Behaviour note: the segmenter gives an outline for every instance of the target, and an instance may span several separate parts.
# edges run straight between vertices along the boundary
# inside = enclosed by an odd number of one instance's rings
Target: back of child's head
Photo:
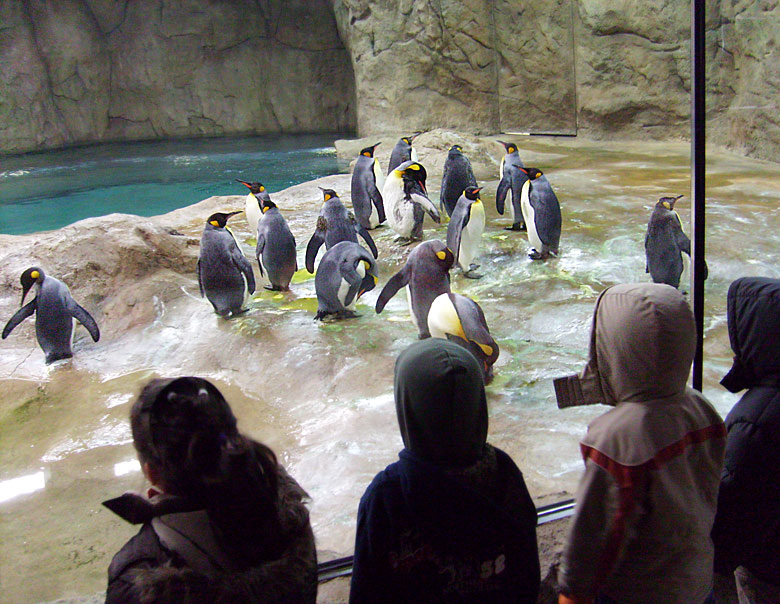
[[[131,426],[135,448],[142,464],[149,464],[159,478],[159,486],[170,494],[183,497],[202,505],[207,512],[220,543],[238,563],[248,565],[263,559],[273,559],[281,553],[281,532],[277,502],[277,473],[275,456],[269,448],[244,436],[238,431],[236,418],[227,402],[216,387],[204,379],[195,377],[182,377],[170,379],[154,379],[145,386],[131,411]]]
[[[418,457],[443,467],[465,466],[474,463],[484,454],[488,427],[488,418],[483,373],[477,360],[467,349],[443,339],[431,338],[413,344],[399,355],[395,367],[395,397],[397,416],[405,448]]]

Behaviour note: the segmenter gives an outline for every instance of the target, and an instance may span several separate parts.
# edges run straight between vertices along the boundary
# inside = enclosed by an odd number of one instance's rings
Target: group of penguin
[[[333,189],[322,189],[323,204],[305,254],[306,269],[314,274],[318,308],[314,319],[355,317],[356,300],[378,285],[377,248],[369,232],[386,220],[398,236],[396,242],[407,244],[421,239],[425,212],[440,223],[440,212],[427,196],[425,168],[417,159],[412,136],[401,137],[392,152],[386,180],[374,154],[377,144],[361,150],[352,174],[351,193],[354,213],[347,210]],[[450,216],[446,241],[426,240],[413,249],[401,270],[390,278],[378,296],[375,309],[378,314],[401,288],[406,286],[411,318],[420,338],[437,337],[453,340],[470,350],[482,364],[486,381],[492,379],[492,367],[499,355],[499,347],[491,335],[482,309],[469,297],[450,291],[450,270],[458,265],[466,278],[479,278],[474,261],[485,224],[485,212],[471,165],[458,144],[450,148],[443,170],[439,207]],[[496,204],[499,215],[508,207],[512,225],[506,229],[527,232],[532,260],[558,254],[561,229],[561,208],[549,181],[538,168],[525,168],[514,143],[499,141],[507,151],[501,162]],[[22,273],[22,305],[3,328],[3,340],[25,319],[36,313],[36,336],[48,363],[71,357],[74,318],[84,325],[96,343],[101,335],[93,317],[73,300],[66,285],[33,266]],[[226,222],[242,210],[209,215],[201,237],[197,271],[200,293],[207,298],[219,316],[227,318],[246,312],[245,304],[256,285],[253,271]],[[261,182],[238,181],[248,188],[244,211],[251,231],[256,235],[255,253],[267,290],[288,290],[294,273],[298,270],[295,238],[283,216]],[[646,268],[654,281],[679,287],[685,253],[690,257],[690,242],[673,205],[682,196],[661,198],[654,208],[645,236]],[[24,306],[24,301],[31,287],[36,286],[36,297]],[[327,248],[315,272],[315,259],[323,244]],[[358,234],[366,242],[367,249],[358,244]]]
[[[429,198],[426,186],[427,171],[417,158],[412,135],[402,137],[392,151],[386,178],[374,154],[379,143],[362,149],[354,165],[351,182],[352,211],[348,210],[333,189],[322,189],[323,203],[313,232],[306,247],[305,268],[314,275],[318,307],[314,320],[355,317],[356,300],[378,285],[377,248],[370,233],[385,221],[397,235],[396,242],[405,245],[422,239],[425,213],[438,223],[444,210],[449,217],[446,242],[432,240],[423,242],[410,253],[404,267],[385,284],[376,304],[376,313],[381,313],[387,303],[402,287],[406,287],[411,317],[420,338],[439,337],[455,340],[467,348],[482,362],[486,379],[490,379],[499,350],[479,305],[468,297],[450,291],[450,270],[458,265],[466,278],[481,278],[474,263],[485,226],[485,210],[471,165],[459,145],[452,146],[445,161],[438,208]],[[527,230],[531,247],[530,258],[541,259],[557,254],[561,229],[561,213],[558,199],[540,169],[524,167],[515,144],[501,142],[507,152],[501,163],[497,208],[502,215],[508,197],[513,230]],[[226,223],[236,212],[211,214],[202,235],[197,275],[201,293],[210,301],[219,316],[231,317],[246,311],[245,303],[256,286],[251,267]],[[287,290],[297,267],[295,239],[285,220],[261,183],[238,181],[248,187],[245,212],[249,226],[257,240],[255,254],[268,290]],[[323,243],[326,249],[315,271],[315,261]],[[366,247],[357,243],[359,235]]]

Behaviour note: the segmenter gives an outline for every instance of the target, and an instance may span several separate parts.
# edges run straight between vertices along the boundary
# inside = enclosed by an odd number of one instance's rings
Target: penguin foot
[[[345,310],[338,313],[337,314],[337,318],[339,319],[359,318],[361,315],[353,311],[349,310]]]
[[[510,227],[505,227],[505,230],[523,232],[527,230],[524,222],[519,222],[521,223],[515,223]]]
[[[265,285],[263,286],[265,290],[272,291],[288,291],[290,287],[283,287],[279,285],[272,284],[270,285]]]
[[[479,279],[483,277],[483,274],[482,274],[475,272],[474,268],[470,268],[468,271],[464,271],[462,275],[466,278],[473,279]]]
[[[546,256],[539,252],[535,249],[533,249],[529,252],[528,257],[533,260],[540,260],[545,258]]]

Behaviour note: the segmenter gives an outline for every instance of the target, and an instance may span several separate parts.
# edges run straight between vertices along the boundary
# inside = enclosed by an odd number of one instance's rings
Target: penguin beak
[[[246,187],[251,189],[251,187],[250,183],[247,182],[239,179],[236,179],[236,181],[246,186]]]
[[[375,151],[376,147],[378,147],[381,143],[381,141],[377,143],[372,147]]]

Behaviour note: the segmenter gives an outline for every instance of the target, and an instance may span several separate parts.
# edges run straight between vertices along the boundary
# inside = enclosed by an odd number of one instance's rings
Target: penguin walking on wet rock
[[[380,142],[372,146],[364,148],[360,153],[353,170],[351,182],[351,196],[353,209],[358,222],[367,230],[373,229],[386,220],[385,213],[381,191],[384,185],[384,175],[378,162],[373,153]]]
[[[295,239],[285,219],[274,202],[269,199],[262,201],[261,209],[263,213],[258,225],[256,253],[261,276],[268,279],[269,283],[265,288],[273,291],[288,290],[293,274],[298,270]]]
[[[250,294],[255,292],[255,280],[251,265],[240,249],[233,234],[227,226],[228,219],[241,211],[226,213],[214,213],[208,219],[201,238],[200,251],[197,267],[200,293],[208,299],[217,314],[224,318],[237,315],[249,309],[243,308]]]
[[[649,221],[645,237],[646,269],[650,274],[654,283],[664,283],[679,289],[680,279],[686,264],[690,263],[691,244],[689,239],[682,229],[682,222],[679,215],[674,209],[675,204],[683,195],[673,197],[662,197],[656,204]],[[708,269],[705,262],[704,278],[707,278]]]
[[[454,253],[456,264],[461,267],[464,276],[468,278],[479,278],[483,276],[475,272],[480,266],[472,263],[477,253],[485,227],[485,212],[484,205],[479,196],[480,188],[469,186],[459,198],[451,216],[447,231],[447,247]]]
[[[421,133],[412,134],[414,135],[401,137],[392,150],[388,166],[388,174],[390,173],[401,164],[408,161],[418,162],[419,161],[417,152],[412,145],[413,140]]]
[[[522,188],[528,177],[524,169],[524,165],[519,156],[517,147],[514,143],[499,141],[507,151],[500,164],[500,180],[496,194],[496,207],[499,214],[503,215],[507,194],[511,197],[509,205],[509,216],[513,222],[512,227],[505,227],[509,230],[520,231],[526,230],[521,204]]]
[[[305,260],[306,268],[310,273],[314,273],[314,265],[317,254],[324,242],[327,250],[341,241],[357,242],[357,234],[360,234],[368,246],[374,258],[378,256],[377,248],[371,236],[366,230],[346,208],[334,190],[321,188],[323,194],[324,202],[317,220],[316,228],[307,245]]]
[[[472,353],[482,366],[486,383],[492,380],[493,372],[492,367],[499,355],[499,347],[491,335],[483,312],[480,306],[469,297],[454,293],[446,293],[438,296],[431,305],[427,320],[429,330],[432,337],[450,340],[466,348]]]
[[[387,281],[378,298],[375,309],[380,314],[388,302],[402,287],[407,286],[407,296],[411,319],[418,331],[419,339],[430,337],[427,320],[429,310],[435,298],[441,294],[450,292],[450,279],[449,272],[454,262],[454,255],[441,240],[429,240],[418,245],[409,255],[403,268]]]
[[[74,329],[74,319],[81,323],[88,331],[94,342],[98,341],[100,337],[98,325],[92,316],[73,299],[67,286],[56,278],[46,275],[40,267],[30,267],[21,274],[20,281],[23,289],[21,307],[6,324],[2,332],[2,339],[6,339],[17,326],[28,317],[36,315],[35,324],[36,338],[45,355],[46,364],[73,357],[72,344]],[[24,301],[29,291],[34,285],[36,289],[36,296],[25,305]]]
[[[422,239],[424,214],[427,212],[435,222],[440,223],[440,216],[437,209],[427,196],[426,183],[427,173],[424,167],[417,162],[407,161],[396,167],[386,178],[383,194],[387,216],[388,223],[398,236],[396,240],[407,244],[413,241]]]
[[[263,201],[270,201],[270,196],[262,183],[258,182],[247,182],[236,178],[236,181],[248,187],[250,191],[245,200],[245,215],[250,232],[253,236],[257,235],[258,222],[262,216],[262,212],[261,208]]]
[[[463,153],[461,145],[453,145],[450,149],[443,168],[443,174],[440,195],[440,209],[446,210],[448,216],[452,217],[456,204],[467,187],[476,187],[477,183],[470,161]]]
[[[523,185],[521,196],[522,213],[527,229],[528,238],[531,248],[528,256],[532,259],[545,259],[552,255],[558,255],[562,221],[559,202],[546,176],[537,168],[521,168],[527,174],[527,179]]]
[[[373,289],[378,281],[378,270],[376,262],[369,252],[355,242],[345,241],[336,244],[326,251],[319,265],[315,278],[315,289],[318,301],[318,309],[314,320],[321,320],[333,314],[338,319],[358,317],[355,311],[356,302],[364,293]]]

